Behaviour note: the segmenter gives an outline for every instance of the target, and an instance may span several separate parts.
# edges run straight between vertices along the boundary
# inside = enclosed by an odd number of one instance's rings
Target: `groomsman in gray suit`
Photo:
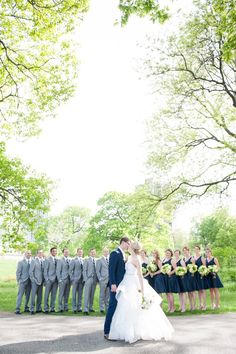
[[[43,272],[44,264],[43,253],[42,249],[37,251],[37,256],[31,262],[29,272],[31,283],[31,301],[30,310],[31,314],[34,314],[35,300],[36,295],[37,295],[37,299],[36,310],[37,313],[42,312],[42,301],[43,281]]]
[[[50,250],[50,256],[45,260],[44,265],[44,280],[45,284],[44,305],[44,312],[47,313],[49,312],[49,295],[50,297],[50,312],[55,312],[55,304],[57,291],[58,287],[58,283],[56,275],[57,257],[56,259],[57,252],[57,248],[53,246]]]
[[[31,288],[31,283],[29,275],[29,272],[31,260],[31,251],[27,250],[24,254],[24,256],[23,260],[19,261],[17,267],[16,273],[16,277],[18,285],[18,292],[17,297],[15,314],[21,314],[20,309],[22,301],[23,296],[25,293],[25,303],[24,312],[29,312],[29,308],[28,305],[30,296]]]
[[[97,260],[96,265],[96,271],[99,283],[100,290],[99,301],[100,312],[103,313],[107,310],[109,303],[110,290],[109,287],[109,274],[108,270],[109,260],[109,252],[108,248],[104,248],[103,251],[103,256]]]
[[[102,313],[106,312],[103,310],[107,310],[109,303],[109,297],[110,293],[109,284],[109,274],[108,270],[109,258],[109,251],[106,247],[103,250],[103,256],[99,259],[97,260],[96,265],[96,270],[97,276],[99,283],[100,289],[99,304],[100,308],[100,312]]]
[[[83,278],[85,282],[84,289],[84,314],[87,315],[91,312],[95,312],[93,308],[93,304],[95,291],[96,287],[98,281],[96,273],[96,261],[95,257],[96,255],[96,251],[95,249],[91,249],[89,253],[89,257],[88,258],[84,260],[83,273]]]
[[[59,312],[68,311],[68,301],[70,289],[70,287],[69,268],[70,262],[68,249],[64,248],[66,249],[63,249],[63,256],[62,258],[58,260],[57,265],[56,271],[57,275],[59,289],[58,302],[58,308]]]
[[[72,284],[72,310],[75,314],[77,312],[75,311],[82,312],[82,296],[84,284],[83,277],[83,250],[79,247],[77,250],[77,256],[72,260],[71,260],[69,268],[70,279]]]

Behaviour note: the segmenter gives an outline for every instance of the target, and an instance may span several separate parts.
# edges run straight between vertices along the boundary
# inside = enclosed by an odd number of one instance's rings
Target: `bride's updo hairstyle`
[[[141,248],[142,248],[140,243],[137,241],[133,241],[131,245],[131,247],[134,252],[134,253],[138,255],[140,252]]]

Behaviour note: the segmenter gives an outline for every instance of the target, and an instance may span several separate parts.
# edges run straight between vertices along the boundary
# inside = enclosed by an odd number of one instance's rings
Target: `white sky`
[[[56,181],[58,186],[54,194],[55,202],[52,208],[53,213],[61,212],[66,206],[75,205],[87,207],[94,210],[97,201],[105,193],[112,190],[127,192],[133,191],[136,185],[145,182],[145,170],[144,166],[145,154],[143,143],[145,139],[145,120],[152,115],[154,108],[147,81],[139,79],[136,59],[143,53],[137,43],[143,43],[147,34],[166,31],[166,27],[152,24],[145,19],[132,18],[127,27],[114,26],[114,20],[119,17],[114,0],[91,0],[90,9],[77,33],[77,39],[79,43],[78,56],[81,62],[79,70],[78,90],[73,98],[65,105],[59,108],[58,118],[42,123],[43,131],[40,136],[30,139],[23,143],[17,142],[9,145],[8,151],[13,155],[18,156],[26,163]],[[175,226],[188,230],[193,213],[191,208],[182,208],[175,222]],[[176,0],[175,5],[186,9],[191,7],[191,1],[181,0]],[[175,26],[178,19],[174,18],[167,26]]]

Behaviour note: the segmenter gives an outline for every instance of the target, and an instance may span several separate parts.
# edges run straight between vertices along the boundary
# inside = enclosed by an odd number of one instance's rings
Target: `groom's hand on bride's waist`
[[[111,287],[111,292],[116,292],[117,288],[118,287],[114,284],[112,284]]]

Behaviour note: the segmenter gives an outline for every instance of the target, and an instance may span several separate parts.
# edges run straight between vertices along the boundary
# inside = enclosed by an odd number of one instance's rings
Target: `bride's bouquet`
[[[197,272],[198,267],[196,266],[198,265],[193,264],[189,264],[188,263],[187,268],[189,272],[189,274],[190,272],[193,277],[194,275],[194,273]]]
[[[169,274],[171,271],[171,265],[170,264],[166,264],[162,266],[161,269],[161,273],[164,274]]]
[[[152,299],[148,298],[143,296],[142,299],[141,305],[141,309],[147,309],[145,310],[149,309],[152,303]]]
[[[218,269],[217,265],[210,265],[209,267],[208,265],[208,269],[209,273],[214,277],[212,278],[216,278],[216,273],[217,273],[219,269]]]
[[[150,273],[155,273],[157,271],[157,267],[156,264],[152,263],[151,263],[149,264],[148,264],[147,268]]]
[[[201,279],[209,273],[209,271],[207,267],[203,265],[201,265],[198,269],[199,274],[201,275]]]
[[[181,266],[177,266],[175,270],[176,275],[182,277],[187,273],[187,269],[186,268]]]

